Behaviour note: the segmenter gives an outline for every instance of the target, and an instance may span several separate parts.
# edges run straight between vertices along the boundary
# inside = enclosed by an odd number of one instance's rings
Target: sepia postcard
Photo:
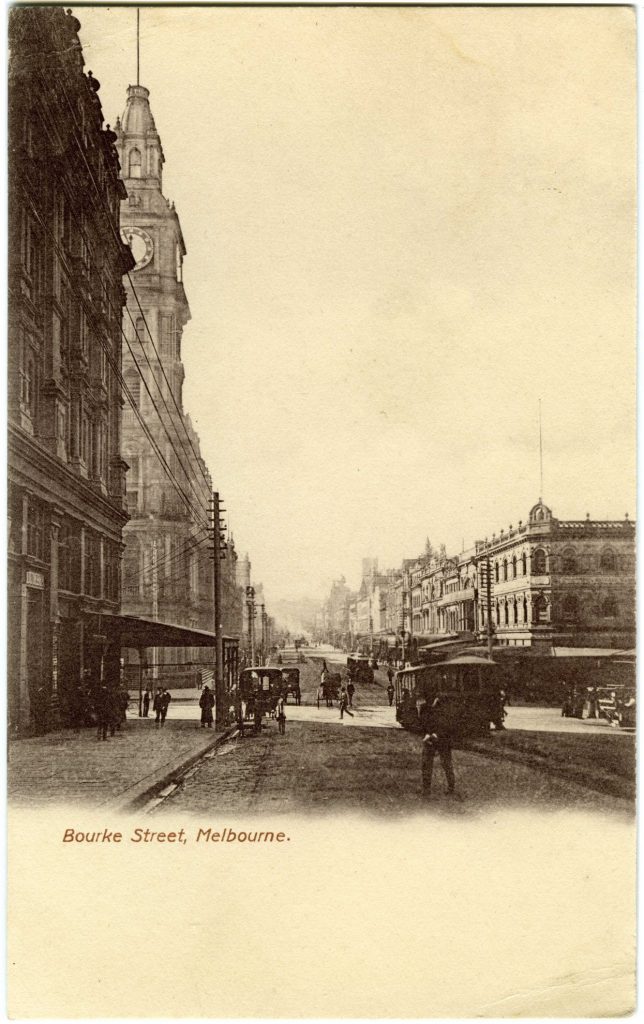
[[[625,6],[107,4],[14,4],[8,11],[8,330],[7,481],[8,1013],[11,1018],[611,1018],[636,1011],[635,681],[636,17]]]

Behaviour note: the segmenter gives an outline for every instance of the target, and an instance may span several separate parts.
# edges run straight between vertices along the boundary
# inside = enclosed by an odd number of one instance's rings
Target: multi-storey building
[[[121,203],[121,230],[137,261],[130,281],[126,282],[127,306],[123,326],[125,338],[123,361],[127,400],[123,420],[123,453],[129,467],[127,478],[127,500],[130,519],[125,534],[123,603],[125,612],[190,627],[213,629],[213,578],[212,549],[207,533],[212,481],[200,451],[199,439],[183,406],[182,337],[191,315],[183,283],[183,262],[186,250],[178,214],[173,203],[162,194],[164,154],[149,102],[149,91],[139,84],[128,87],[125,112],[115,125],[117,144],[127,196]],[[233,619],[224,618],[224,632],[239,634],[240,599],[236,579],[236,555],[222,563],[222,606]],[[197,661],[212,661],[212,651],[180,647],[163,653],[164,663],[189,666]],[[157,652],[152,652],[151,664],[160,661]]]
[[[488,633],[488,611],[495,643],[502,646],[550,647],[629,647],[634,641],[635,587],[635,529],[628,517],[622,521],[559,521],[540,500],[531,510],[527,519],[451,558],[444,551],[428,560],[406,563],[390,585],[391,625],[401,618],[406,578],[411,602],[411,631],[415,639],[429,641],[444,634],[477,634],[482,638]]]
[[[123,463],[120,450],[122,277],[133,265],[132,255],[118,235],[119,203],[124,197],[114,133],[104,126],[97,79],[85,72],[77,19],[61,7],[33,7],[10,11],[9,164],[9,580],[9,712],[12,728],[27,728],[37,712],[71,719],[77,706],[80,682],[86,668],[96,680],[118,669],[119,648],[110,642],[110,617],[119,611],[122,530],[126,520]]]
[[[627,517],[621,521],[590,520],[559,521],[541,501],[531,509],[527,520],[477,544],[475,558],[478,567],[489,566],[491,617],[496,643],[507,646],[625,647],[633,645],[635,624],[635,526]],[[487,593],[480,587],[478,594],[478,620],[483,631],[487,625]]]

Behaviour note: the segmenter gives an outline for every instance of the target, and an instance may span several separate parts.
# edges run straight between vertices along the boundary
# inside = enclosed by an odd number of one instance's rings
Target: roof
[[[432,669],[442,667],[457,665],[476,665],[480,667],[486,667],[498,664],[492,660],[486,658],[478,657],[471,655],[464,655],[442,662],[430,666]]]
[[[114,634],[118,634],[121,647],[215,647],[216,637],[214,632],[128,615],[102,615],[103,625],[109,625]],[[224,640],[237,642],[238,638],[224,637]]]

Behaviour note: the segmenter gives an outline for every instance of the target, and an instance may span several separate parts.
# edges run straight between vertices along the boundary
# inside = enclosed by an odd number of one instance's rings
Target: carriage
[[[271,666],[258,666],[244,669],[240,674],[238,689],[238,717],[242,725],[246,721],[253,721],[256,733],[260,731],[263,717],[273,714],[275,707],[280,696],[284,696],[285,682],[282,668]]]
[[[322,674],[322,678],[317,693],[317,706],[319,710],[322,703],[329,708],[333,706],[333,702],[339,700],[340,689],[341,685],[341,673],[332,673],[326,670]]]
[[[289,696],[293,697],[296,705],[301,704],[300,672],[299,668],[289,667],[281,669],[283,684],[282,694],[286,703]]]
[[[355,683],[359,683],[363,685],[371,685],[374,681],[374,673],[370,663],[370,659],[367,655],[354,654],[347,656],[347,668],[350,680]]]
[[[430,665],[417,666],[398,671],[395,676],[396,719],[404,729],[416,732],[421,731],[420,713],[424,704],[431,703],[439,696],[446,698],[451,713],[455,738],[465,738],[487,734],[492,722],[499,728],[503,717],[502,694],[500,690],[494,661],[481,657],[464,655],[451,660]]]

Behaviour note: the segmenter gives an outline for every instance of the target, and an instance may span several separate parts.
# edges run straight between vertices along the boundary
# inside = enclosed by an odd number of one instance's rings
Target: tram
[[[439,696],[448,697],[454,726],[455,739],[483,735],[489,731],[490,724],[498,721],[502,711],[502,699],[496,672],[496,664],[492,660],[472,655],[461,655],[450,660],[429,665],[416,666],[396,671],[394,682],[395,687],[396,719],[404,729],[421,732],[420,712],[424,704],[431,703]]]

